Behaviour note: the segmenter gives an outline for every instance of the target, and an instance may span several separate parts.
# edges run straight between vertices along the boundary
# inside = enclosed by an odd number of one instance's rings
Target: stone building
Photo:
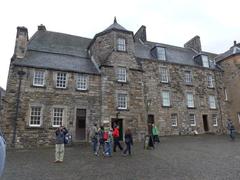
[[[113,125],[118,123],[122,136],[127,126],[132,129],[135,141],[141,141],[150,130],[151,124],[155,123],[159,128],[161,135],[172,135],[191,134],[195,129],[200,133],[223,133],[227,116],[223,78],[224,71],[213,61],[218,54],[202,51],[200,37],[196,36],[181,47],[147,41],[146,27],[142,26],[135,34],[121,26],[115,19],[113,24],[101,32],[95,35],[92,39],[49,31],[42,25],[38,26],[38,30],[29,40],[27,27],[18,27],[14,54],[11,60],[6,93],[7,104],[4,109],[4,118],[3,127],[9,144],[14,144],[18,147],[22,147],[48,145],[54,143],[54,130],[61,124],[66,126],[73,137],[73,141],[88,141],[88,131],[93,123]]]
[[[234,45],[227,51],[222,54],[219,55],[216,59],[217,62],[223,70],[224,71],[223,75],[224,89],[224,99],[226,103],[226,108],[228,116],[229,119],[233,120],[233,121],[238,132],[240,131],[240,126],[239,128],[240,120],[240,98],[239,94],[240,84],[240,43],[235,42],[234,40]]]

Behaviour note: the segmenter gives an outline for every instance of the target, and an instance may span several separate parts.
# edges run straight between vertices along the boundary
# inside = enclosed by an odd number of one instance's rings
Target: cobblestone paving
[[[7,154],[7,159],[5,171],[2,180],[88,180],[92,179],[97,180],[172,180],[240,180],[240,135],[233,143],[226,136],[202,135],[200,136],[187,136],[161,137],[161,143],[153,150],[143,150],[143,144],[136,143],[133,148],[133,156],[123,157],[120,152],[115,152],[111,158],[105,158],[101,156],[97,157],[92,154],[90,146],[84,145],[77,145],[65,148],[65,156],[64,163],[53,163],[54,159],[54,148],[46,148],[27,150],[9,150]]]

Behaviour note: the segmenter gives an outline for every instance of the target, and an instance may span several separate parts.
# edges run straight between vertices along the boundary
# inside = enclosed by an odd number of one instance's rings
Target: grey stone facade
[[[53,122],[60,120],[69,130],[73,137],[73,141],[88,141],[88,132],[93,123],[113,125],[119,124],[122,135],[127,127],[131,128],[135,141],[142,141],[145,135],[149,133],[150,126],[153,122],[159,127],[160,135],[173,135],[192,134],[195,129],[199,133],[221,133],[225,131],[225,123],[227,116],[227,110],[225,106],[224,94],[223,71],[210,61],[218,55],[201,51],[201,42],[198,36],[186,43],[184,48],[159,43],[149,42],[146,37],[146,27],[142,26],[135,35],[120,25],[115,20],[113,24],[103,31],[95,35],[93,39],[85,38],[47,31],[43,25],[39,26],[38,31],[28,41],[27,28],[18,28],[15,52],[11,62],[9,73],[6,96],[8,103],[4,109],[3,129],[9,144],[14,144],[18,147],[24,147],[48,145],[54,143],[54,132],[56,128]],[[85,76],[88,86],[86,90],[77,90],[79,74]],[[66,76],[66,88],[56,88],[58,74]],[[42,86],[36,86],[34,82],[38,71],[44,74],[44,82]],[[166,69],[168,82],[161,82],[161,66]],[[191,83],[185,83],[186,72],[190,74]],[[208,87],[208,76],[211,76],[212,87]],[[194,107],[187,107],[187,103],[194,103]],[[186,99],[189,92],[193,100]],[[19,40],[18,34],[22,35]]]

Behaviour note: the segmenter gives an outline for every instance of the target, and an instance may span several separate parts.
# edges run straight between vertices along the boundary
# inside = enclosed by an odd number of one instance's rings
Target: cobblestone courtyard
[[[130,157],[123,157],[120,152],[115,152],[111,158],[97,157],[93,155],[89,146],[85,145],[78,145],[65,148],[65,159],[64,163],[53,163],[54,159],[54,148],[45,148],[29,150],[9,150],[7,154],[7,159],[5,171],[2,180],[85,180],[92,179],[96,180],[100,179],[105,180],[178,180],[192,180],[196,179],[203,180],[240,180],[240,141],[238,136],[235,142],[231,142],[227,136],[202,135],[200,136],[187,136],[161,137],[161,143],[157,146],[155,150],[143,150],[143,144],[136,143],[133,148],[133,155]]]

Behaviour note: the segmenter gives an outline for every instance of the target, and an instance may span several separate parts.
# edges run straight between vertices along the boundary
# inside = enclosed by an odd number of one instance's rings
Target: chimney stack
[[[141,40],[142,42],[146,42],[147,40],[146,32],[146,28],[143,24],[135,34],[134,36],[134,40],[137,41]]]
[[[14,55],[18,58],[23,58],[25,55],[27,47],[28,39],[29,41],[28,36],[28,29],[25,27],[17,27],[17,33],[16,37],[15,46]]]
[[[194,37],[184,44],[185,49],[186,48],[190,48],[198,52],[199,53],[203,50],[201,48],[201,44],[200,37],[198,36],[196,36]]]
[[[236,40],[234,40],[234,46],[238,45],[237,44]]]
[[[38,26],[38,31],[46,31],[46,27],[42,24]]]

